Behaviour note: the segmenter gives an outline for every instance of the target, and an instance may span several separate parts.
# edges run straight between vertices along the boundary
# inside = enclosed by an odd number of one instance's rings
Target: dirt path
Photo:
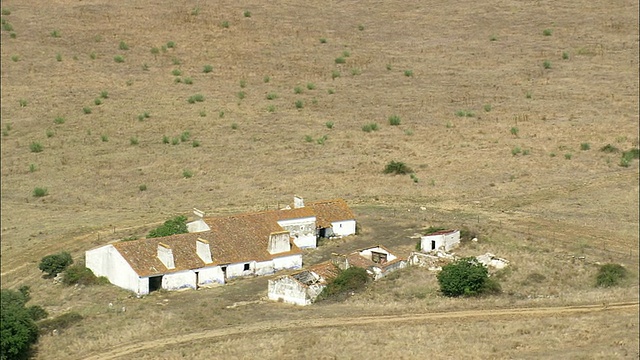
[[[413,323],[444,319],[479,318],[501,318],[517,316],[544,317],[566,314],[587,313],[601,311],[638,311],[639,306],[638,302],[558,307],[524,308],[489,310],[482,311],[478,310],[449,312],[380,316],[372,316],[307,319],[271,322],[262,322],[222,328],[151,340],[146,342],[135,342],[124,344],[101,353],[84,358],[86,360],[99,360],[114,359],[127,356],[144,350],[177,345],[193,341],[205,339],[213,339],[221,337],[227,338],[236,335],[245,335],[262,332],[287,331],[298,329],[303,329],[336,326],[358,326],[382,323],[413,322]]]

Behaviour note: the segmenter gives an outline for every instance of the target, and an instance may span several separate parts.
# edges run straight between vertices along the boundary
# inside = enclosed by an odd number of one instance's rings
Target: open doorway
[[[149,292],[157,291],[158,290],[162,288],[162,281],[163,277],[164,276],[160,275],[159,276],[155,276],[149,277]]]
[[[436,241],[434,240],[431,241],[431,245],[432,249],[430,250],[435,250],[436,248]]]

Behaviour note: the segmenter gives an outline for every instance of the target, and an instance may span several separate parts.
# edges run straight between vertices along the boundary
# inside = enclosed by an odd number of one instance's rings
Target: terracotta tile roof
[[[331,200],[320,201],[308,203],[306,206],[312,208],[316,215],[316,224],[318,227],[327,228],[331,226],[331,223],[337,221],[354,220],[355,217],[348,205],[343,199],[335,199]]]
[[[273,215],[268,212],[221,217],[212,217],[205,220],[211,229],[205,232],[181,234],[167,237],[146,239],[115,243],[114,245],[136,272],[141,276],[148,276],[204,267],[205,263],[200,259],[196,252],[196,240],[200,238],[209,241],[213,263],[206,266],[255,261],[264,261],[279,257],[297,254],[303,252],[290,239],[291,251],[272,255],[267,251],[269,235],[274,232],[284,231],[273,219]],[[171,247],[174,256],[175,268],[169,271],[157,257],[157,247],[159,242],[165,243]]]
[[[336,278],[340,271],[341,270],[330,261],[324,261],[326,262],[319,263],[308,268],[307,270],[312,271],[324,278],[327,282]]]

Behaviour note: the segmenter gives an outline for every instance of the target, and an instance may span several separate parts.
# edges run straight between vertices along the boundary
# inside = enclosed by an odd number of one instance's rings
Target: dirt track
[[[237,335],[247,335],[267,331],[271,332],[278,331],[288,331],[296,329],[328,327],[337,326],[354,326],[369,325],[378,323],[421,322],[439,319],[484,318],[502,318],[530,316],[546,317],[565,314],[586,313],[602,311],[638,311],[638,302],[559,307],[527,308],[521,308],[478,311],[479,310],[435,313],[412,314],[402,315],[324,318],[271,322],[261,322],[250,325],[234,326],[213,330],[209,330],[143,342],[134,342],[120,346],[83,359],[92,360],[116,359],[149,349],[176,345],[203,339],[212,339]]]

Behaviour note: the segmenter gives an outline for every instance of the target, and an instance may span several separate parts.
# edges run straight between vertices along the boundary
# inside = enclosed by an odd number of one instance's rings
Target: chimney
[[[198,238],[196,241],[196,250],[197,254],[201,259],[204,263],[208,264],[213,262],[209,243],[208,241],[204,239]]]
[[[294,196],[294,207],[295,209],[304,207],[304,202],[303,198],[298,196]]]
[[[167,269],[174,269],[175,267],[174,259],[173,255],[172,250],[169,245],[168,245],[161,242],[158,245],[157,252],[157,256],[162,263],[164,264]]]
[[[290,237],[290,233],[287,231],[282,231],[278,232],[274,232],[270,233],[269,238],[268,247],[267,249],[270,254],[274,254],[291,251]]]
[[[346,255],[336,254],[338,253],[332,253],[331,256],[331,262],[337,267],[341,270],[345,270],[350,267],[349,266],[348,261],[346,257]]]
[[[205,212],[202,211],[195,208],[193,208],[193,212],[194,214],[199,220],[204,218]]]

